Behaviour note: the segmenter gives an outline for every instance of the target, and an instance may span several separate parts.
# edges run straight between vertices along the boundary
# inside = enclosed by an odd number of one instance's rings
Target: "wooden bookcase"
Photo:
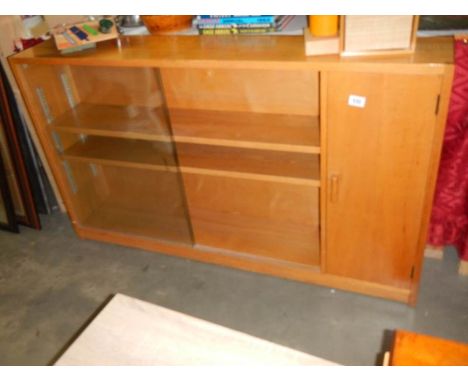
[[[117,42],[102,43],[96,50],[61,56],[50,41],[12,57],[10,61],[78,235],[83,238],[106,241],[368,294],[411,303],[415,302],[453,72],[451,39],[420,40],[414,55],[401,57],[343,58],[336,56],[305,58],[301,37],[271,36],[150,36],[123,38]],[[365,98],[365,107],[349,106],[350,95]]]

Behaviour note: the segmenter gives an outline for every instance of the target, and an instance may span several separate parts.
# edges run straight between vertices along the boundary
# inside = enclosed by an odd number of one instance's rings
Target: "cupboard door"
[[[337,72],[328,74],[327,109],[327,204],[326,272],[338,275],[405,288],[409,287],[423,221],[425,218],[424,205],[435,127],[436,112],[441,81],[439,76],[372,73],[355,73]]]

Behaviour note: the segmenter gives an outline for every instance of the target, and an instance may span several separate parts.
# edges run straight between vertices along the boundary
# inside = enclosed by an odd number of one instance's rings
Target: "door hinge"
[[[440,93],[437,97],[435,110],[435,114],[438,115],[439,111],[440,99]]]
[[[415,268],[413,265],[410,272],[410,279],[413,279],[414,278],[414,274]]]

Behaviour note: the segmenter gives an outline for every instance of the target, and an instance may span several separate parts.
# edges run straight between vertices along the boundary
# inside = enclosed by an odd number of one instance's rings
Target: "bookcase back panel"
[[[246,173],[254,175],[266,175],[293,180],[314,180],[319,181],[319,157],[313,154],[309,154],[237,148],[207,145],[177,143],[177,150],[179,162],[183,169],[187,167],[201,169],[210,169],[238,173]]]
[[[318,72],[309,70],[253,70],[241,69],[237,70],[223,69],[202,69],[164,68],[161,72],[168,107],[177,108],[216,110],[301,115],[318,115]]]
[[[81,102],[94,104],[151,107],[160,107],[163,103],[163,98],[158,79],[159,75],[157,70],[150,68],[132,68],[110,67],[90,67],[72,66],[71,73]]]
[[[284,114],[261,113],[184,109],[173,108],[169,110],[172,130],[177,142],[202,143],[244,148],[253,148],[269,150],[315,153],[320,153],[320,143],[319,120],[318,116],[308,116]]]

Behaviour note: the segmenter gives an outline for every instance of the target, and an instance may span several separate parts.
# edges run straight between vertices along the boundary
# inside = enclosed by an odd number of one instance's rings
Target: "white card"
[[[366,103],[366,97],[362,96],[354,95],[350,94],[348,100],[348,105],[353,107],[364,108]]]

